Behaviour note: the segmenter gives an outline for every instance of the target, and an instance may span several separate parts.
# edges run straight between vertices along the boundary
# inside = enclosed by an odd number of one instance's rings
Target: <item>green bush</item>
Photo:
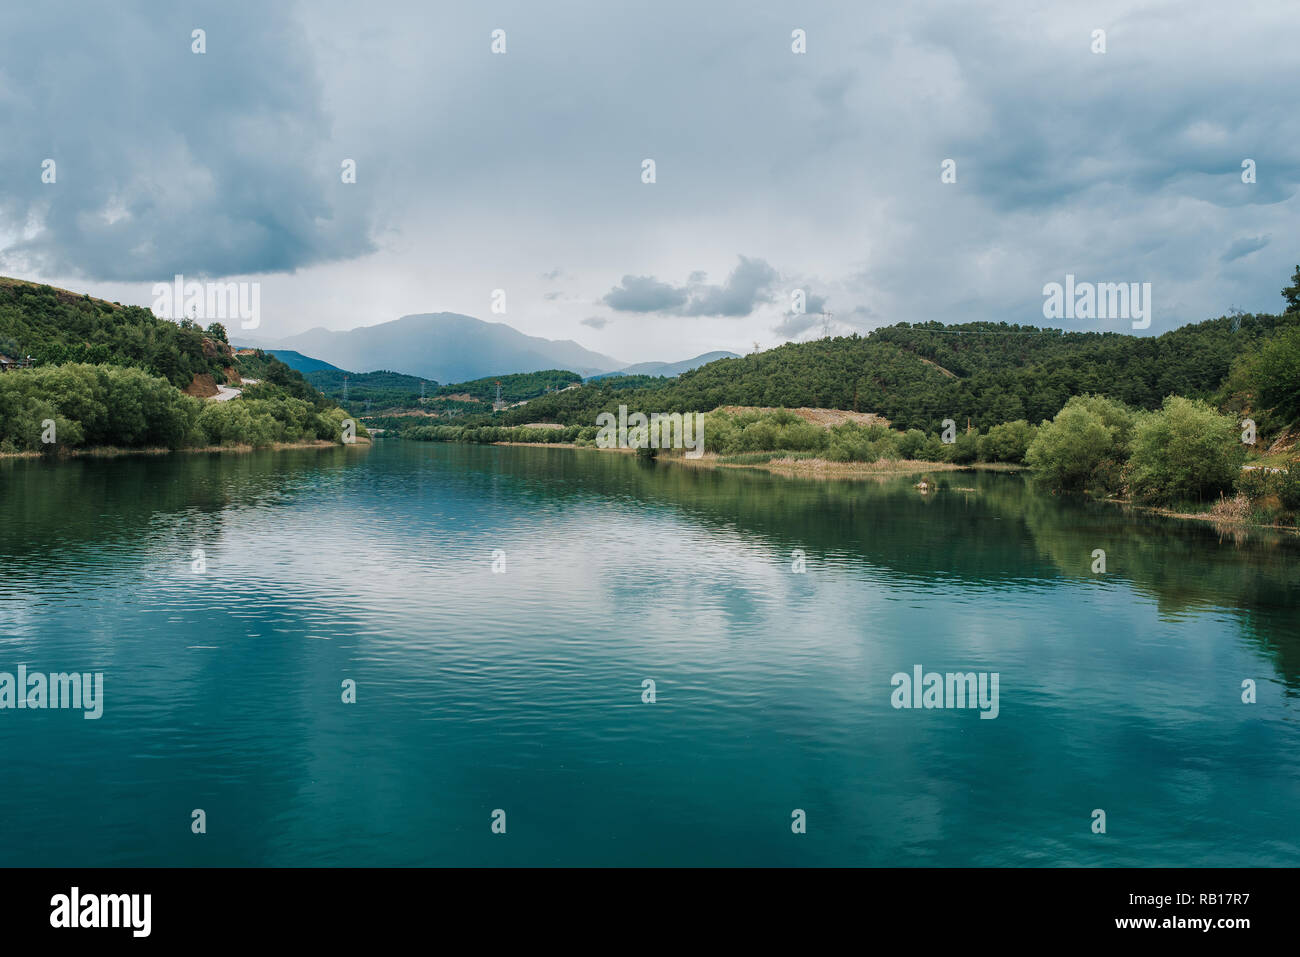
[[[974,431],[969,433],[959,433],[952,444],[948,446],[947,460],[955,464],[966,465],[974,462],[978,459],[979,437]]]
[[[875,462],[881,459],[896,459],[900,457],[898,435],[880,424],[865,426],[851,422],[836,426],[829,430],[825,455],[831,461]]]
[[[1275,470],[1269,468],[1257,467],[1242,470],[1234,483],[1236,491],[1245,495],[1255,503],[1275,496],[1284,510],[1290,513],[1300,512],[1300,459],[1289,462],[1286,468]]]
[[[948,454],[948,446],[943,443],[939,435],[933,434],[927,436],[916,450],[914,457],[919,460],[936,462],[945,461]]]
[[[1038,431],[1035,427],[1022,418],[1016,421],[992,426],[987,433],[979,438],[979,459],[988,462],[1023,463],[1028,449]]]
[[[1257,398],[1259,407],[1267,412],[1273,421],[1284,424],[1300,419],[1300,327],[1292,327],[1284,330],[1265,343],[1255,358],[1246,360],[1247,380]]]
[[[808,422],[786,409],[779,409],[771,412],[747,411],[735,414],[716,412],[707,415],[704,420],[704,438],[706,450],[720,455],[777,450],[800,451],[820,451],[826,448],[828,440],[826,431]]]
[[[1077,396],[1071,398],[1050,422],[1044,421],[1028,448],[1025,459],[1039,480],[1056,490],[1114,492],[1121,488],[1121,470],[1127,455],[1134,424],[1134,413],[1122,403],[1097,396]]]
[[[1300,512],[1300,459],[1290,461],[1286,472],[1279,473],[1278,488],[1279,498],[1284,508],[1293,513]]]
[[[1140,415],[1133,434],[1129,481],[1132,494],[1144,500],[1169,504],[1193,499],[1199,501],[1231,489],[1241,476],[1241,466],[1246,456],[1246,446],[1241,442],[1236,417],[1224,415],[1203,401],[1169,396],[1160,410]]]
[[[1273,476],[1268,469],[1256,467],[1241,471],[1234,484],[1234,489],[1252,500],[1257,500],[1276,493],[1276,484],[1273,480]]]
[[[11,450],[54,452],[86,446],[111,446],[127,448],[164,447],[174,449],[207,445],[254,445],[322,439],[340,441],[345,413],[335,407],[320,413],[312,402],[279,394],[269,398],[206,402],[182,393],[166,380],[136,368],[110,365],[67,364],[9,372],[0,377],[0,445]],[[56,443],[42,443],[43,421],[54,420]]]
[[[926,434],[919,429],[912,428],[903,433],[898,440],[898,447],[900,456],[905,459],[914,459],[919,457],[920,451],[926,442]]]

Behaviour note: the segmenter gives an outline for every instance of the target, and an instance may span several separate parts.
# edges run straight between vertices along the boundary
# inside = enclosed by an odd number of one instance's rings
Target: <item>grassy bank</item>
[[[1071,397],[1054,417],[1035,426],[1022,419],[979,430],[959,431],[951,418],[942,432],[899,431],[877,416],[822,409],[719,408],[695,420],[679,420],[671,439],[626,424],[618,435],[610,424],[603,427],[535,423],[521,426],[426,426],[402,432],[403,438],[603,448],[617,441],[646,456],[711,467],[755,468],[780,473],[835,478],[862,475],[912,474],[968,468],[1029,469],[1044,491],[1088,494],[1190,517],[1206,512],[1213,521],[1284,527],[1300,525],[1300,458],[1285,429],[1267,446],[1246,417],[1222,412],[1211,403],[1171,395],[1155,410],[1135,409],[1119,400],[1089,394]],[[685,459],[680,447],[700,448],[706,453],[701,459]],[[651,448],[651,444],[678,446],[674,450]]]
[[[697,458],[691,458],[679,451],[667,450],[654,455],[654,460],[687,467],[758,470],[804,477],[836,479],[858,476],[911,475],[934,472],[980,470],[1013,472],[1021,470],[1020,466],[995,463],[975,463],[966,465],[910,459],[881,459],[870,462],[839,462],[781,451],[722,456],[715,453],[706,453]],[[636,454],[638,450],[627,448],[602,448],[570,442],[549,443],[518,441],[498,441],[490,444],[502,446],[575,449],[584,449],[617,454]]]
[[[177,448],[98,446],[78,448],[61,448],[52,453],[27,451],[17,452],[0,452],[0,459],[39,459],[112,458],[134,456],[155,456],[194,453],[246,453],[255,451],[321,448],[338,448],[342,443],[325,440],[306,440],[308,441],[280,442],[263,445],[235,444]],[[354,445],[368,447],[373,443],[368,437],[358,437]]]
[[[661,452],[653,460],[693,469],[730,469],[766,472],[791,478],[836,481],[860,479],[881,481],[891,477],[918,476],[942,472],[971,472],[975,471],[1017,473],[1026,471],[1024,466],[1002,463],[974,463],[965,465],[917,460],[880,460],[873,462],[834,462],[823,459],[773,452],[726,456],[707,453],[698,458],[688,458],[680,452]],[[1100,501],[1127,509],[1178,519],[1205,522],[1224,528],[1259,528],[1300,534],[1300,527],[1274,520],[1270,512],[1250,507],[1244,495],[1201,506],[1188,502],[1172,508],[1145,504],[1131,498],[1103,496]],[[637,450],[622,448],[602,449],[570,443],[549,443],[501,441],[494,445],[545,448],[582,449],[633,455]],[[924,482],[923,492],[940,492],[941,488]],[[975,489],[951,489],[968,492]]]

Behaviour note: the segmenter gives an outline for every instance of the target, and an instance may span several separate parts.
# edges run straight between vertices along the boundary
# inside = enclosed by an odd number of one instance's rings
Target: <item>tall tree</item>
[[[1288,304],[1285,313],[1300,312],[1300,265],[1297,265],[1295,272],[1292,277],[1292,284],[1281,291]]]

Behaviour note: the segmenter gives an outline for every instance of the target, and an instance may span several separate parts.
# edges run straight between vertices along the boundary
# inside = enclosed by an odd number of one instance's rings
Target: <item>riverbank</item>
[[[776,453],[753,453],[757,455],[773,455],[768,461],[744,462],[727,462],[729,456],[707,453],[695,459],[681,454],[659,452],[655,460],[689,467],[756,470],[801,477],[835,479],[888,475],[911,475],[929,472],[979,471],[1015,472],[1024,470],[1023,466],[1000,463],[978,463],[960,464],[912,459],[883,459],[872,462],[840,462],[817,458],[797,458]],[[503,442],[490,443],[501,446],[578,449],[634,455],[638,450],[626,448],[603,449],[569,443]]]
[[[911,475],[939,471],[959,471],[975,466],[963,466],[950,463],[915,460],[880,460],[873,462],[836,462],[818,458],[797,458],[786,456],[774,457],[766,461],[744,462],[727,462],[730,457],[709,453],[695,460],[676,455],[660,456],[656,460],[691,467],[755,470],[796,477],[828,479],[840,479],[897,475]]]
[[[60,450],[54,454],[29,451],[17,452],[0,452],[0,459],[27,459],[112,458],[126,456],[151,456],[196,453],[245,453],[254,451],[341,447],[341,443],[324,440],[278,443],[257,446],[245,444],[193,447],[174,449],[163,447],[136,448],[104,446]],[[354,444],[368,446],[372,444],[369,438],[358,436]]]
[[[1251,521],[1246,510],[1239,507],[1216,510],[1217,506],[1203,512],[1187,512],[1164,507],[1141,504],[1130,499],[1116,498],[1105,498],[1098,500],[1111,504],[1118,505],[1170,518],[1205,522],[1224,529],[1265,529],[1285,532],[1295,535],[1300,535],[1300,527],[1289,525]],[[1230,504],[1234,500],[1224,500]]]
[[[1024,466],[1002,463],[979,463],[959,464],[918,460],[879,460],[875,462],[835,462],[818,458],[775,457],[765,462],[740,463],[724,461],[730,457],[707,453],[696,460],[679,454],[659,454],[655,460],[692,468],[735,469],[763,471],[788,477],[830,480],[866,479],[940,472],[979,471],[1014,473],[1026,470]],[[1102,498],[1097,500],[1171,518],[1197,521],[1234,529],[1258,528],[1300,534],[1300,527],[1251,521],[1248,512],[1238,504],[1233,508],[1226,507],[1199,512],[1188,512],[1157,506],[1145,505],[1125,498]],[[632,454],[637,450],[624,448],[602,449],[568,443],[497,442],[493,445],[549,448],[588,449],[593,451]],[[1235,500],[1224,500],[1230,507]]]

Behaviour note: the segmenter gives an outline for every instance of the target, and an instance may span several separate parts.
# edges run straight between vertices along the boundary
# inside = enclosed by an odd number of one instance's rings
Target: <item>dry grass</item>
[[[851,478],[876,478],[900,475],[913,475],[932,472],[967,471],[1020,471],[1022,467],[996,463],[975,463],[967,465],[919,460],[897,460],[881,459],[875,462],[838,462],[817,458],[803,458],[781,457],[762,462],[747,464],[725,462],[715,453],[707,453],[697,458],[689,458],[677,450],[663,450],[657,457],[658,461],[699,468],[744,469],[764,470],[777,474],[800,477],[836,479]],[[493,445],[551,448],[592,448],[571,443],[547,443],[500,441]],[[595,451],[634,454],[636,449],[617,448],[595,449]],[[977,491],[964,488],[956,491]]]
[[[1300,427],[1285,430],[1270,446],[1266,452],[1269,456],[1281,453],[1287,453],[1295,451],[1300,443]]]
[[[1251,503],[1248,497],[1243,494],[1239,493],[1230,499],[1221,495],[1220,500],[1211,508],[1208,514],[1216,521],[1235,522],[1244,522],[1251,516]]]
[[[925,472],[962,470],[963,466],[947,463],[940,463],[917,460],[897,460],[881,459],[874,462],[838,462],[817,458],[804,459],[776,458],[767,463],[764,467],[772,471],[792,474],[837,477],[860,475],[913,474]]]

